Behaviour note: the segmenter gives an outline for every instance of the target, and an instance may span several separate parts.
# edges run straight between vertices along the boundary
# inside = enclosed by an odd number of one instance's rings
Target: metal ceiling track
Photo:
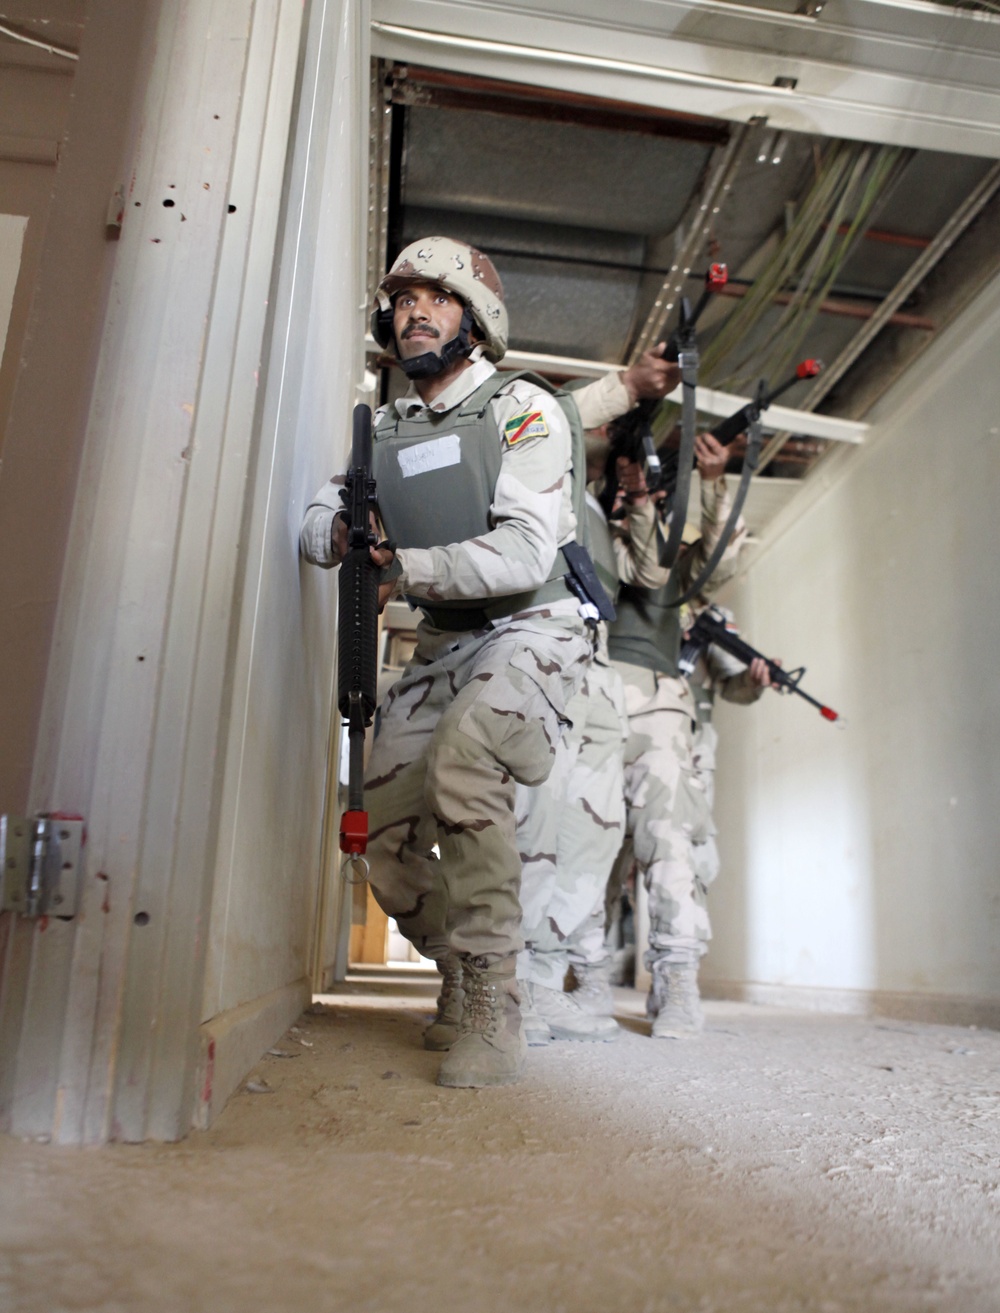
[[[812,411],[862,354],[914,290],[920,285],[992,198],[1000,189],[1000,162],[990,169],[881,303],[873,315],[833,363],[824,372],[802,402],[802,411]],[[758,468],[763,470],[780,452],[794,432],[789,430],[776,433],[765,449]]]
[[[371,24],[373,34],[457,52],[470,52],[488,56],[511,57],[531,63],[557,65],[644,77],[681,86],[703,88],[743,94],[755,92],[773,95],[775,90],[773,85],[751,80],[729,78],[596,55],[582,55],[567,51],[421,29],[374,19]]]
[[[370,81],[369,162],[367,244],[367,273],[368,305],[374,305],[376,287],[383,274],[387,257],[388,211],[389,203],[392,108],[383,91],[384,70],[380,61],[374,60],[371,67]]]
[[[865,422],[811,413],[775,405],[768,409],[765,422],[769,425],[792,426],[796,434],[854,445],[861,444],[869,427]],[[504,356],[504,369],[528,369],[559,380],[574,378],[598,378],[622,368],[619,363],[598,361],[513,349],[509,349]],[[722,418],[728,417],[750,401],[749,397],[698,387],[697,392],[697,408],[699,412]],[[383,349],[368,334],[365,339],[365,349],[368,356],[382,357]],[[682,390],[678,387],[667,399],[680,403]]]
[[[687,227],[687,233],[678,250],[673,264],[629,356],[629,364],[638,359],[642,353],[661,340],[667,321],[679,299],[693,264],[709,237],[714,217],[718,212],[725,194],[730,189],[738,167],[742,148],[750,128],[748,123],[736,127],[727,145],[722,149],[710,173],[705,186],[696,203],[696,210]]]
[[[731,121],[767,116],[771,127],[840,138],[1000,158],[1000,15],[908,0],[903,4],[858,0],[826,0],[805,13],[719,0],[618,0],[612,10],[591,0],[523,0],[516,12],[516,40],[511,40],[511,9],[501,0],[371,0],[373,53],[405,63],[432,63],[454,72],[553,87]]]

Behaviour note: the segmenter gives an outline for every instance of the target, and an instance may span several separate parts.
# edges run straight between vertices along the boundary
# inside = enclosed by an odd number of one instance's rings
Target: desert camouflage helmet
[[[506,351],[508,339],[508,319],[501,280],[491,260],[481,252],[465,243],[445,237],[433,236],[412,243],[402,250],[378,287],[372,319],[373,334],[381,346],[388,347],[392,341],[392,297],[402,287],[414,281],[425,281],[439,284],[460,298],[469,310],[484,339],[484,354],[494,362],[500,361]]]

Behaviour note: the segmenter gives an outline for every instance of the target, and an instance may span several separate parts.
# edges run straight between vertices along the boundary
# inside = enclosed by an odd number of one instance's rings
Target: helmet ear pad
[[[385,307],[378,305],[375,312],[374,336],[381,347],[388,348],[394,341],[394,311],[392,303]]]

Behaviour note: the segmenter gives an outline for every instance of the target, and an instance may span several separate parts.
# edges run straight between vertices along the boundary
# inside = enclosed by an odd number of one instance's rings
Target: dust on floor
[[[498,1309],[546,1313],[892,1313],[905,1310],[998,1313],[1000,1303],[1000,1034],[949,1027],[781,1012],[747,1005],[709,1003],[707,1032],[695,1042],[651,1041],[632,992],[618,993],[624,1032],[615,1045],[556,1044],[530,1053],[526,1077],[517,1087],[475,1092],[436,1088],[437,1057],[420,1047],[433,985],[352,986],[306,1015],[259,1065],[212,1129],[180,1143],[77,1151],[7,1140],[0,1145],[0,1307],[7,1313],[60,1313],[64,1310],[158,1313],[292,1313],[481,1313]]]

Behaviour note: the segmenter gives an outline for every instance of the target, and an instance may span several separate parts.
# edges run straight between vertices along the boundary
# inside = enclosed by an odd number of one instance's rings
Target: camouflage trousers
[[[696,963],[707,949],[710,927],[705,904],[705,890],[695,872],[695,845],[708,837],[710,816],[702,787],[691,769],[695,705],[685,682],[638,667],[617,663],[624,682],[630,732],[625,751],[625,798],[627,806],[627,829],[638,870],[648,892],[649,944],[644,960],[650,970],[654,962]]]
[[[693,846],[693,864],[695,877],[702,890],[706,890],[719,874],[720,860],[716,839],[716,829],[713,816],[715,787],[715,764],[718,739],[717,732],[711,722],[700,722],[695,734],[692,754],[694,778],[701,784],[709,814],[708,832],[703,841],[696,842]]]
[[[481,959],[483,967],[521,951],[520,860],[515,839],[515,784],[538,785],[549,775],[567,716],[567,705],[582,680],[593,646],[576,608],[565,604],[466,634],[445,633],[421,623],[414,656],[387,697],[366,773],[366,797],[371,835],[368,848],[371,887],[378,903],[423,955],[439,960],[450,952]]]
[[[605,888],[624,834],[623,749],[628,730],[621,679],[613,668],[595,662],[588,667],[579,691],[567,707],[572,724],[558,748],[552,773],[542,786],[517,790],[517,837],[522,863],[521,895],[525,949],[518,962],[518,976],[561,991],[567,968],[572,962],[600,966],[609,956],[604,942]]]

